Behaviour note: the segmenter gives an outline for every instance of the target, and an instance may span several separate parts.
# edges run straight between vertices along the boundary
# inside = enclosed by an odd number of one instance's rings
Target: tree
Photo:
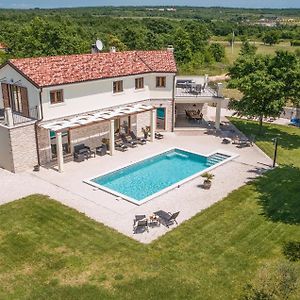
[[[213,43],[209,46],[209,50],[214,58],[216,62],[221,62],[222,60],[225,56],[225,50],[224,46],[218,43]]]
[[[33,19],[30,23],[22,28],[20,32],[16,33],[17,37],[11,44],[12,49],[15,56],[27,57],[36,56],[53,55],[72,54],[86,52],[90,47],[89,43],[84,42],[77,34],[78,28],[70,25],[67,20],[63,20],[59,23],[54,23],[46,19],[37,18]]]
[[[260,121],[260,128],[262,128],[262,118],[278,115],[282,110],[284,105],[289,101],[293,102],[296,106],[300,104],[300,58],[294,54],[286,51],[277,51],[275,57],[254,55],[255,56],[241,56],[230,69],[229,73],[231,78],[229,83],[229,87],[239,89],[244,95],[240,101],[230,100],[230,107],[237,110],[238,114],[246,116],[249,115],[259,117]]]
[[[278,43],[279,41],[279,35],[277,31],[270,31],[265,33],[262,39],[265,44],[269,44],[271,46]]]
[[[257,51],[257,47],[253,44],[249,44],[251,43],[247,40],[243,42],[240,52],[240,55],[255,55],[256,51]]]
[[[173,44],[175,48],[175,54],[176,60],[180,63],[186,63],[190,61],[192,57],[192,53],[191,48],[192,50],[192,44],[189,38],[189,36],[187,32],[181,28],[178,28],[175,33],[174,36],[174,42]]]
[[[242,100],[236,100],[232,99],[230,102],[230,108],[234,109],[240,114],[246,116],[252,116],[259,117],[260,129],[260,133],[262,130],[262,123],[264,117],[274,117],[279,115],[283,109],[285,102],[284,98],[281,92],[284,85],[282,82],[273,80],[272,76],[265,71],[257,71],[248,76],[243,78],[239,81],[239,89],[243,94]]]
[[[108,46],[111,47],[115,47],[117,51],[122,51],[127,50],[127,48],[125,44],[116,36],[111,34],[109,34],[108,37]]]

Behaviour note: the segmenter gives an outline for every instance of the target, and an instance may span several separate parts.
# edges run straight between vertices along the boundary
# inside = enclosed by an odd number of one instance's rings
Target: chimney
[[[217,97],[222,98],[223,98],[223,83],[218,83],[217,86]]]
[[[168,45],[167,50],[168,51],[173,53],[174,52],[174,48],[173,45]]]
[[[116,51],[116,47],[112,46],[110,49],[111,54],[112,53],[115,53]]]

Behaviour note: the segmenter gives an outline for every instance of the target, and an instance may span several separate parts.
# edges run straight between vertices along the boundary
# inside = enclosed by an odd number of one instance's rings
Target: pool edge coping
[[[82,181],[87,184],[101,190],[125,200],[131,203],[139,206],[172,190],[179,187],[185,183],[190,181],[198,177],[203,174],[212,170],[238,157],[240,155],[235,153],[221,149],[217,149],[207,154],[204,154],[186,149],[181,147],[172,147],[165,150],[159,153],[154,155],[148,156],[142,159],[132,163],[130,163],[120,168],[115,168],[107,172],[84,179]],[[230,155],[229,157],[222,161],[218,163],[192,175],[163,189],[163,190],[157,192],[139,201],[131,197],[125,195],[116,191],[94,182],[92,180],[98,177],[104,176],[109,174],[131,166],[151,158],[155,156],[158,156],[166,152],[171,151],[176,149],[192,153],[192,154],[199,155],[206,157],[206,158],[210,156],[218,153],[226,155]]]

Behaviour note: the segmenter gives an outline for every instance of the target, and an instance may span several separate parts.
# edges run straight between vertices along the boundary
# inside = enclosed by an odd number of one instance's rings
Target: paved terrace
[[[124,234],[144,243],[148,243],[178,226],[174,225],[168,229],[164,226],[150,228],[149,233],[133,234],[132,227],[134,214],[144,214],[148,215],[160,209],[173,212],[180,211],[178,219],[179,224],[224,198],[227,194],[243,185],[267,168],[265,164],[270,164],[271,160],[256,147],[238,148],[234,145],[222,145],[222,138],[212,135],[207,135],[200,131],[180,131],[173,133],[166,133],[164,139],[135,148],[123,153],[118,152],[113,156],[98,157],[79,163],[74,162],[66,163],[64,173],[59,173],[55,170],[42,168],[40,172],[28,172],[20,174],[13,174],[0,169],[0,188],[1,192],[0,203],[8,202],[35,193],[45,194],[56,200],[85,214],[89,217],[111,227]],[[215,176],[211,190],[203,190],[200,186],[204,179],[200,177],[195,179],[140,206],[136,205],[88,185],[82,182],[82,180],[140,160],[148,156],[154,155],[172,147],[181,147],[185,149],[206,154],[219,149],[239,154],[237,158],[211,171]]]

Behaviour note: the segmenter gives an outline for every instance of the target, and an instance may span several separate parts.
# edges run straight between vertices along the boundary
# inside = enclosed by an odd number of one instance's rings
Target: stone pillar
[[[114,130],[115,132],[114,125],[114,119],[112,119],[108,122],[110,122],[109,131],[109,150],[111,157],[114,154],[115,150],[115,139]]]
[[[216,129],[220,129],[220,125],[221,111],[221,99],[218,99],[216,109],[215,123],[215,127]]]
[[[5,121],[7,126],[9,127],[13,127],[14,125],[13,117],[11,108],[10,107],[6,107],[8,108],[5,108]]]
[[[154,142],[155,137],[156,123],[156,109],[152,109],[150,114],[151,118],[150,123],[150,141],[153,142]]]
[[[62,140],[62,132],[56,132],[56,146],[57,156],[58,170],[61,174],[64,170],[63,151]]]

